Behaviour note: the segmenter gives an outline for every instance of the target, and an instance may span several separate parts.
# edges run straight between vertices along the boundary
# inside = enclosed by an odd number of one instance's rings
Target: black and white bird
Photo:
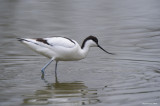
[[[70,39],[66,37],[58,37],[40,38],[18,38],[19,41],[26,45],[30,48],[36,52],[49,58],[50,60],[41,70],[41,71],[43,75],[46,68],[51,62],[55,60],[56,62],[55,70],[55,74],[57,74],[57,63],[60,61],[72,61],[84,59],[87,55],[90,48],[91,47],[98,47],[105,52],[109,54],[114,54],[109,52],[104,49],[99,45],[98,40],[97,38],[93,36],[90,36],[83,40],[82,46],[81,46],[74,40]]]

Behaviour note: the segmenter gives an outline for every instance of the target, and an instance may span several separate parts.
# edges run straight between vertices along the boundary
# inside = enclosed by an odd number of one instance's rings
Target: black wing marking
[[[48,41],[42,38],[36,38],[36,41],[38,41],[48,45],[51,45],[47,42]]]

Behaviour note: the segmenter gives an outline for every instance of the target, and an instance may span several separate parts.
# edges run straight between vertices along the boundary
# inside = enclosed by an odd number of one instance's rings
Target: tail
[[[31,47],[36,45],[40,46],[44,46],[42,44],[38,44],[40,43],[35,41],[37,40],[25,38],[17,38],[17,40],[26,45],[31,46]]]

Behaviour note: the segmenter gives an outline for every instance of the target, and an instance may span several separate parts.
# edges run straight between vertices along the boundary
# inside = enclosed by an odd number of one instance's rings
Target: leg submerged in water
[[[55,59],[53,57],[41,70],[42,74],[44,74],[44,72],[48,65],[52,63],[51,62]]]
[[[57,69],[58,61],[56,61],[55,70],[55,76],[57,73]]]
[[[57,69],[58,61],[56,61],[55,70],[55,81],[58,82],[57,73]]]
[[[44,72],[48,65],[52,63],[51,62],[55,59],[53,57],[41,70],[42,76],[41,74],[41,79],[44,80],[45,80],[44,76]]]

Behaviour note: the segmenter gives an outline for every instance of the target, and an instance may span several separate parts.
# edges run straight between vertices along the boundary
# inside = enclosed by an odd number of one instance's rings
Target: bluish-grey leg
[[[55,81],[58,82],[57,75],[57,67],[58,61],[56,61],[55,70]]]
[[[54,59],[53,57],[41,70],[41,71],[44,76],[44,72],[47,67]]]
[[[58,61],[56,61],[55,70],[55,74],[57,74],[57,67]]]

